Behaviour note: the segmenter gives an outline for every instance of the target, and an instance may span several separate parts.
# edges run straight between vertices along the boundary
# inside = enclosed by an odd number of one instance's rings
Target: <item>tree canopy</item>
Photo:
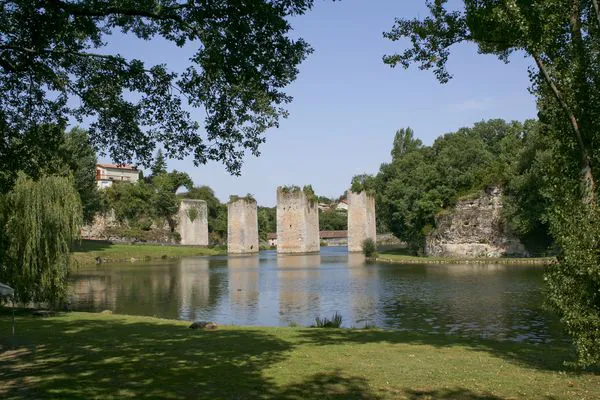
[[[282,90],[297,77],[299,63],[312,51],[304,40],[289,38],[291,26],[288,17],[304,13],[312,7],[313,0],[259,0],[250,2],[237,0],[193,1],[167,0],[130,0],[108,1],[86,0],[5,0],[0,3],[0,109],[0,129],[4,147],[15,139],[31,138],[37,141],[44,141],[36,127],[51,124],[63,129],[69,119],[89,122],[90,139],[97,149],[107,153],[117,162],[139,161],[143,165],[149,165],[156,145],[161,144],[168,158],[180,158],[191,154],[196,164],[214,160],[222,161],[230,173],[239,173],[243,154],[247,150],[257,155],[267,129],[278,125],[280,118],[287,116],[285,105],[292,99]],[[107,51],[110,36],[118,33],[141,40],[165,40],[174,47],[188,46],[195,49],[182,73],[176,73],[165,64],[149,65],[145,61]],[[206,114],[204,121],[198,121],[193,117],[194,109]]]
[[[422,69],[432,69],[438,80],[444,84],[453,77],[446,67],[452,46],[464,42],[471,42],[476,44],[480,53],[495,55],[507,63],[512,53],[521,52],[532,58],[536,67],[530,70],[533,93],[537,96],[542,121],[556,126],[560,123],[563,129],[555,130],[565,147],[562,152],[568,152],[579,165],[586,201],[595,201],[595,176],[600,166],[600,155],[592,150],[598,147],[600,123],[600,98],[597,90],[600,85],[600,54],[599,50],[600,14],[597,0],[509,0],[505,1],[485,0],[463,0],[464,6],[454,9],[447,5],[447,0],[427,1],[430,15],[422,19],[397,18],[394,27],[383,36],[395,41],[409,38],[410,44],[402,53],[384,56],[384,62],[392,66],[400,65],[406,68],[415,63]]]
[[[14,287],[17,301],[24,303],[31,302],[43,302],[55,307],[66,301],[67,289],[67,276],[70,266],[70,247],[79,234],[79,229],[82,223],[82,210],[79,194],[75,191],[72,177],[44,176],[36,181],[21,173],[9,194],[0,194],[0,280]]]
[[[0,147],[0,180],[0,193],[6,193],[11,190],[19,174],[23,173],[36,180],[46,175],[72,176],[73,182],[82,202],[85,221],[91,221],[95,212],[100,209],[100,201],[96,185],[95,174],[97,160],[95,151],[90,144],[87,131],[76,127],[67,132],[55,125],[44,125],[32,129],[20,138],[12,138],[4,147]]]
[[[392,162],[382,164],[379,173],[374,177],[360,175],[353,178],[353,190],[363,188],[376,191],[378,226],[386,227],[402,240],[406,242],[417,252],[422,251],[427,234],[435,227],[435,217],[445,209],[453,207],[459,198],[480,191],[490,184],[505,187],[505,215],[510,226],[526,242],[531,245],[530,250],[535,253],[544,251],[549,247],[547,219],[548,202],[543,200],[541,185],[547,158],[536,156],[543,151],[551,152],[549,143],[543,141],[539,135],[538,124],[534,121],[508,123],[502,120],[481,121],[470,128],[462,128],[455,132],[441,136],[430,146],[425,146],[417,139],[404,135],[411,129],[401,130],[396,134],[392,148]],[[404,142],[403,151],[396,151],[400,136]]]

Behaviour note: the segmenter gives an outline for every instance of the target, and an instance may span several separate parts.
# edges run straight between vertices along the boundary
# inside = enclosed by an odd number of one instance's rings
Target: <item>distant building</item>
[[[318,203],[318,209],[322,211],[325,211],[330,209],[331,208],[331,204],[325,203]]]
[[[138,182],[139,177],[139,172],[136,166],[128,165],[105,164],[96,164],[96,182],[99,189],[110,187],[114,181]]]
[[[277,244],[277,233],[267,233],[267,238],[269,246],[276,246]]]
[[[348,210],[348,205],[346,200],[340,200],[336,207],[336,210]]]
[[[321,240],[326,242],[329,245],[347,245],[348,230],[339,230],[337,231],[320,231],[319,236]],[[267,233],[267,239],[270,246],[277,246],[277,233],[273,232],[274,233]]]

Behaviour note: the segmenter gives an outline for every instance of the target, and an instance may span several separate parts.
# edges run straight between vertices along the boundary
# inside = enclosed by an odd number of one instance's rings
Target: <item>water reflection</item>
[[[310,316],[319,314],[320,304],[320,297],[319,278],[320,274],[321,258],[320,254],[312,254],[308,255],[277,255],[277,268],[279,300],[279,314],[282,324],[297,323],[306,323]],[[304,314],[300,321],[298,321],[298,316]]]
[[[542,269],[536,266],[492,265],[394,265],[365,263],[363,255],[347,253],[344,248],[324,248],[321,254],[280,256],[271,251],[252,256],[198,258],[188,258],[172,263],[101,265],[77,271],[72,276],[74,307],[81,310],[96,310],[109,309],[122,313],[194,320],[213,320],[223,324],[256,325],[286,325],[292,322],[310,326],[316,316],[331,316],[335,311],[342,314],[345,326],[361,327],[368,323],[387,328],[416,331],[462,334],[500,339],[544,342],[560,337],[555,319],[542,308]]]
[[[246,319],[250,325],[258,323],[258,315],[257,315],[259,300],[259,255],[254,256],[242,256],[232,257],[228,259],[228,287],[231,317],[235,320]]]
[[[357,326],[361,327],[367,324],[372,326],[378,322],[379,293],[381,290],[378,274],[379,269],[366,264],[364,255],[357,253],[348,253],[348,269],[350,273],[350,300],[352,317]]]

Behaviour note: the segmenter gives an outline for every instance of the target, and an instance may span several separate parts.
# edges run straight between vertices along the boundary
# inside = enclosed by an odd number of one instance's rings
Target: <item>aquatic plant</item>
[[[322,318],[318,317],[315,318],[315,326],[313,327],[322,328],[340,328],[342,323],[342,317],[339,313],[335,312],[332,318],[330,319],[326,317]]]
[[[363,254],[367,257],[373,257],[377,255],[377,249],[375,241],[371,238],[368,238],[363,241]]]

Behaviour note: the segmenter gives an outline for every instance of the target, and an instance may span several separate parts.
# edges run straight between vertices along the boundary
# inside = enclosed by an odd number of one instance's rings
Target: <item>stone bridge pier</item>
[[[320,251],[318,205],[316,199],[308,198],[304,190],[297,187],[277,187],[277,253],[282,254],[290,254],[315,253]]]
[[[259,250],[258,225],[257,218],[257,205],[256,200],[249,198],[239,198],[229,202],[227,206],[228,210],[228,253],[233,254],[242,254],[257,253]]]
[[[357,193],[347,190],[348,212],[348,252],[361,252],[363,249],[363,241],[368,238],[372,238],[375,243],[376,238],[375,198],[364,191]]]
[[[208,246],[209,242],[208,238],[207,203],[203,200],[184,199],[180,204],[178,215],[179,222],[178,227],[178,232],[181,237],[180,244],[185,245]]]

